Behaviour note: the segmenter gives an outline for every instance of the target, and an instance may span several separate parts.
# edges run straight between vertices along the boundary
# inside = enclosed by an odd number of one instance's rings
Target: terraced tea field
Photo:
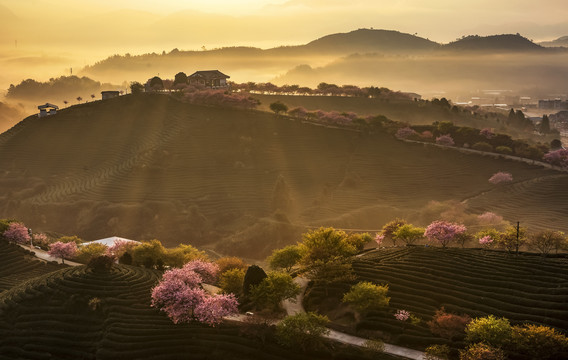
[[[0,294],[0,359],[223,359],[362,359],[364,354],[360,350],[337,346],[333,353],[315,353],[303,354],[279,346],[269,337],[265,342],[243,335],[238,324],[225,324],[215,328],[197,324],[185,324],[175,325],[162,313],[150,307],[151,288],[157,283],[159,273],[131,266],[115,265],[109,273],[96,273],[84,266],[63,269],[34,279]],[[386,355],[381,359],[395,359]]]
[[[35,277],[62,269],[64,266],[52,263],[47,263],[36,258],[29,252],[19,246],[10,244],[4,241],[0,241],[0,293]]]
[[[509,318],[514,325],[529,322],[555,327],[564,332],[568,331],[568,258],[544,259],[538,256],[522,255],[518,257],[497,252],[483,252],[473,249],[446,249],[427,247],[408,247],[388,250],[375,251],[355,259],[353,266],[359,281],[389,284],[390,307],[384,311],[371,313],[358,324],[358,329],[384,332],[394,341],[402,345],[421,347],[434,343],[443,343],[448,341],[432,336],[426,324],[440,307],[444,306],[447,311],[477,317],[492,315]],[[419,325],[408,324],[405,328],[392,314],[398,309],[405,309],[423,319]],[[308,308],[315,306],[325,299],[324,288],[312,288],[306,302]],[[331,291],[338,302],[342,293],[349,289],[349,284],[340,284]]]

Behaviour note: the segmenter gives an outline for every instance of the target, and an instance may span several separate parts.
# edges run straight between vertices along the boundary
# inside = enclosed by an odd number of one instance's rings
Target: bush
[[[343,297],[342,301],[351,305],[356,310],[362,313],[366,313],[371,310],[380,309],[389,305],[390,298],[386,296],[389,288],[388,285],[376,285],[370,282],[360,282],[350,288],[350,289]]]
[[[455,314],[447,313],[443,306],[441,309],[437,310],[432,320],[428,322],[428,326],[433,335],[437,335],[448,340],[452,340],[458,336],[464,334],[466,326],[472,320],[468,315],[464,315],[460,316]]]
[[[493,146],[486,142],[478,142],[474,144],[473,143],[472,149],[474,149],[479,151],[492,152],[493,150]]]
[[[424,358],[426,360],[440,360],[438,359],[447,360],[449,357],[450,353],[450,349],[448,345],[430,345],[432,346],[428,346],[425,350],[425,354],[426,354]]]
[[[245,275],[245,270],[236,268],[232,268],[222,273],[219,278],[219,286],[223,291],[225,293],[232,293],[239,297],[241,296],[243,288],[243,284]]]
[[[97,243],[93,243],[80,247],[77,255],[73,261],[79,262],[85,264],[89,263],[94,258],[104,255],[107,250],[107,246],[103,244]]]
[[[258,308],[266,309],[270,309],[274,311],[278,310],[280,304],[283,300],[295,298],[300,293],[300,289],[299,285],[295,283],[290,275],[286,273],[276,272],[270,272],[267,277],[262,280],[259,284],[250,288],[250,297]]]
[[[511,148],[507,146],[497,146],[495,149],[496,152],[501,154],[508,155],[512,155],[513,153],[513,152]]]
[[[286,113],[288,110],[288,106],[283,103],[279,101],[277,101],[275,102],[270,104],[269,106],[271,110],[277,114],[282,113]]]
[[[298,347],[304,350],[322,348],[324,343],[323,336],[330,331],[325,327],[329,322],[329,318],[310,312],[308,313],[301,313],[287,317],[278,324],[276,330],[277,341],[282,345],[288,347]]]
[[[481,343],[476,343],[478,344],[471,345],[466,349],[460,351],[460,360],[505,360],[506,358],[505,353],[501,349],[495,348],[485,344]]]
[[[235,269],[239,269],[245,271],[247,270],[248,266],[246,262],[241,259],[237,257],[224,257],[216,260],[215,263],[218,265],[219,269],[219,273],[221,274],[229,270]]]
[[[490,314],[488,317],[476,318],[469,323],[466,328],[466,339],[471,343],[476,343],[481,342],[492,346],[499,347],[507,343],[511,338],[512,332],[512,328],[509,321],[505,318],[499,319]]]
[[[88,263],[87,267],[91,269],[95,272],[103,273],[105,272],[109,272],[112,267],[114,263],[114,259],[112,257],[102,255],[104,256],[101,256],[93,257]]]
[[[527,355],[535,359],[557,359],[566,358],[560,355],[568,353],[568,338],[558,332],[554,329],[549,327],[529,324],[522,326],[515,326],[512,330],[512,339],[511,341],[514,352],[521,353]]]

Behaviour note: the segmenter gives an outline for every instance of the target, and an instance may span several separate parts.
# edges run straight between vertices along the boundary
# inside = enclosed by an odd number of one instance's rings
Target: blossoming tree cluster
[[[152,291],[152,306],[160,309],[166,313],[174,323],[197,321],[213,326],[221,322],[223,317],[237,312],[238,303],[234,294],[210,295],[201,287],[201,283],[214,281],[219,270],[217,265],[200,260],[193,260],[181,268],[169,270],[164,273],[161,281]]]
[[[513,181],[513,178],[511,174],[506,172],[497,172],[490,177],[488,181],[493,184],[496,184],[509,182]]]
[[[439,220],[431,223],[425,230],[424,235],[429,240],[433,242],[438,242],[444,249],[450,243],[456,239],[458,235],[462,234],[466,232],[466,228],[464,225],[453,223],[446,221]]]
[[[10,224],[3,234],[4,238],[11,242],[19,244],[30,244],[30,236],[28,230],[24,225],[20,223],[15,222]]]

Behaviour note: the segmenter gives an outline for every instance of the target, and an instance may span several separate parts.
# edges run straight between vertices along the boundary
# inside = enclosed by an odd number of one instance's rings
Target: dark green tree
[[[188,79],[187,75],[183,72],[180,72],[175,75],[175,76],[173,84],[174,86],[180,84],[186,84],[188,83]]]
[[[282,113],[286,113],[288,110],[288,106],[285,104],[279,101],[277,101],[275,102],[270,104],[270,109],[277,114]]]
[[[551,133],[550,132],[550,121],[547,115],[543,115],[542,120],[540,124],[540,133],[545,134]]]
[[[131,93],[134,94],[139,94],[143,92],[144,92],[144,86],[139,82],[131,82],[130,87]]]
[[[260,284],[267,276],[266,272],[260,267],[256,265],[252,265],[248,267],[245,275],[243,285],[243,292],[246,297],[250,294],[251,286],[256,286]]]

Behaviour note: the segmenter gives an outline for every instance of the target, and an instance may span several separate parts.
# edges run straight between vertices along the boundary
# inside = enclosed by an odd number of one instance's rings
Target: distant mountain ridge
[[[476,51],[493,51],[497,52],[522,51],[542,51],[547,49],[518,34],[502,34],[482,37],[477,35],[471,35],[450,43],[443,46],[443,50]]]
[[[568,36],[563,36],[559,38],[551,41],[540,42],[539,45],[546,47],[568,47]]]

